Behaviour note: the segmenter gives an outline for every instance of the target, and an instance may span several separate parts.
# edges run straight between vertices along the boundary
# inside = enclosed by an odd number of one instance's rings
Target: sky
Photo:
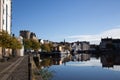
[[[116,38],[120,38],[120,0],[12,0],[12,32],[17,36],[19,36],[19,31],[22,30],[28,30],[35,33],[36,34],[38,38],[47,40],[59,42],[64,40],[64,38],[67,42],[80,41],[89,41],[94,44],[95,43],[99,43],[102,37],[103,38],[109,37]]]

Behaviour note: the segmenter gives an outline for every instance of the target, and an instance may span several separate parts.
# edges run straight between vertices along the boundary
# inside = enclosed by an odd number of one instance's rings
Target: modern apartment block
[[[8,32],[10,35],[11,33],[11,20],[12,10],[12,6],[11,8],[12,4],[12,0],[0,0],[0,30],[4,30]]]

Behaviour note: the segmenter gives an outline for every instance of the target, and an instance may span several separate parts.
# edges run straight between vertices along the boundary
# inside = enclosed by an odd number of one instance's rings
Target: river
[[[95,54],[77,54],[75,55],[63,58],[43,58],[41,63],[40,64],[42,68],[42,69],[47,68],[48,68],[48,70],[53,74],[53,78],[52,76],[51,80],[120,80],[120,55],[114,54],[97,55]]]

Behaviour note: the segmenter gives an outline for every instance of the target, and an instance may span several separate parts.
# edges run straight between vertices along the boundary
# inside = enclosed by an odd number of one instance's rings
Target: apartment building
[[[12,16],[11,17],[12,13],[12,6],[11,8],[12,4],[11,5],[12,1],[13,0],[0,0],[0,30],[4,30],[8,32],[10,35],[11,33],[11,18]]]
[[[11,23],[12,19],[11,21],[12,13],[12,6],[11,8],[12,4],[12,0],[0,0],[0,31],[4,30],[5,31],[9,33],[10,35],[11,33]],[[0,58],[2,58],[2,47],[0,47]],[[6,48],[6,50],[7,50],[7,49]]]

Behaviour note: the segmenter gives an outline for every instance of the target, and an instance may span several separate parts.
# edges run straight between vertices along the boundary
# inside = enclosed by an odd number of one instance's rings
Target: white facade
[[[75,51],[82,50],[81,48],[81,44],[79,43],[80,44],[74,43],[73,44],[71,47],[73,48],[71,49]]]
[[[20,36],[18,37],[18,41],[20,41],[22,45],[22,48],[17,50],[17,55],[20,56],[24,56],[24,47],[23,42],[23,38],[24,37]]]
[[[13,1],[11,0],[0,0],[0,31],[4,30],[5,31],[9,33],[10,35],[11,33],[11,18],[12,12],[11,7],[12,9],[11,5],[12,6],[11,2]],[[0,47],[0,58],[2,58],[2,47]]]
[[[76,51],[80,51],[89,50],[90,49],[90,45],[89,42],[88,42],[82,41],[84,42],[76,42],[72,43],[71,48],[72,50]]]
[[[11,33],[11,16],[12,12],[11,7],[11,1],[13,0],[0,0],[0,30],[4,30],[8,32],[10,35]]]

